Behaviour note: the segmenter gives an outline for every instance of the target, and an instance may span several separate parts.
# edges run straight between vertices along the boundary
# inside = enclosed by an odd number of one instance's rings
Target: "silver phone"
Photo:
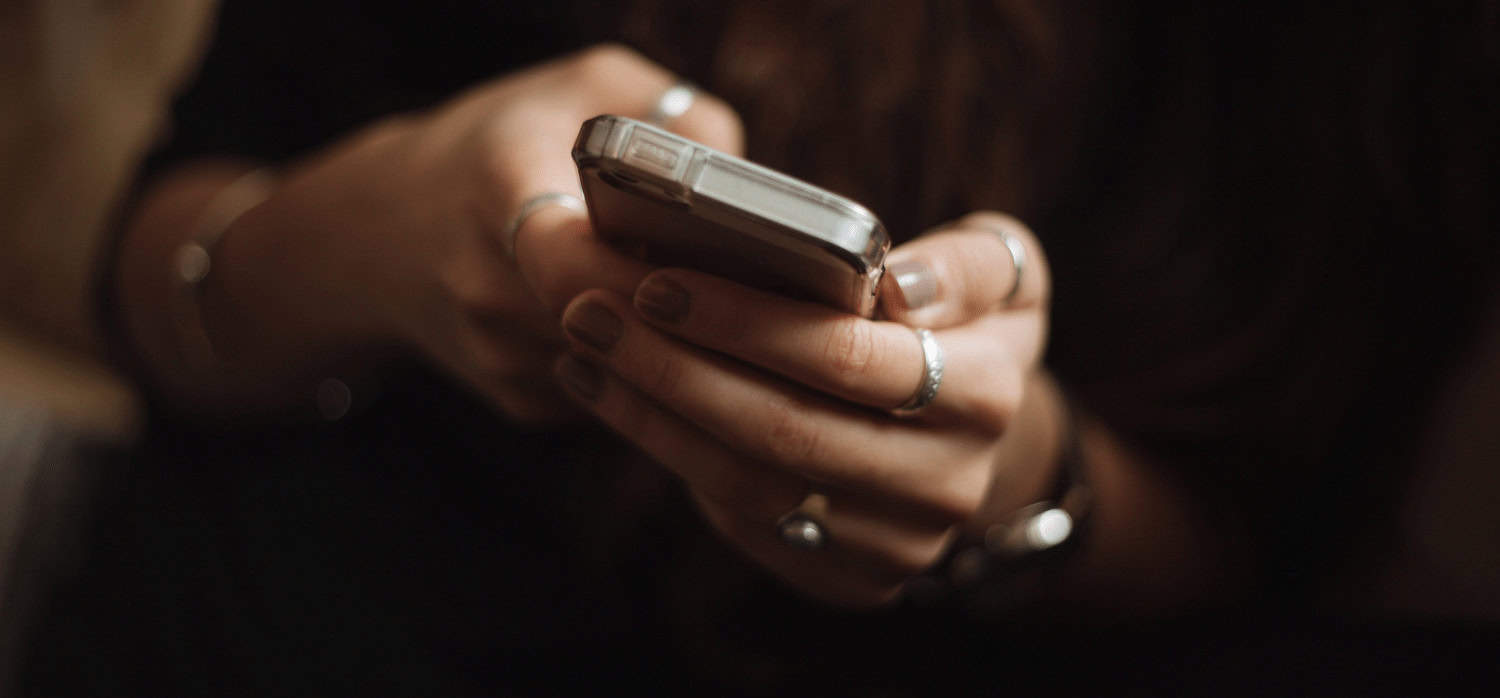
[[[634,119],[604,114],[584,122],[572,151],[595,233],[655,264],[688,267],[803,300],[817,301],[862,316],[872,315],[890,241],[887,231],[872,213],[852,201],[770,169],[721,152]]]

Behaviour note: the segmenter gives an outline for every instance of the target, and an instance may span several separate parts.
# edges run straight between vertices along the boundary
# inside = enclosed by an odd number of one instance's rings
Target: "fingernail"
[[[673,323],[679,322],[686,316],[689,305],[689,294],[684,287],[672,279],[658,275],[649,278],[636,290],[635,305],[644,314],[651,318],[662,322]]]
[[[559,376],[564,387],[579,398],[590,401],[594,400],[602,392],[603,376],[599,369],[592,364],[572,356],[564,356],[560,361],[557,368]]]
[[[569,336],[601,352],[608,352],[619,340],[623,331],[623,322],[615,313],[605,306],[596,302],[586,302],[571,309],[563,319],[563,327]]]
[[[909,310],[916,310],[933,302],[937,296],[937,278],[929,267],[917,260],[909,259],[892,263],[886,272],[893,277],[900,291],[905,307]]]

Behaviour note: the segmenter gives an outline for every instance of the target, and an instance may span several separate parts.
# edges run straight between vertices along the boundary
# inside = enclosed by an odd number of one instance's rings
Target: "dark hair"
[[[728,98],[745,118],[751,156],[852,196],[874,209],[900,238],[977,208],[1006,209],[1028,220],[1048,247],[1055,271],[1054,328],[1048,362],[1075,400],[1210,497],[1223,497],[1280,561],[1268,573],[1294,583],[1333,550],[1380,538],[1365,526],[1397,490],[1435,390],[1476,321],[1495,269],[1493,179],[1495,163],[1496,2],[1470,2],[1436,8],[1391,2],[1347,8],[1313,4],[1273,9],[1212,6],[1164,9],[1102,3],[773,1],[698,14],[642,2],[625,32],[650,54]]]

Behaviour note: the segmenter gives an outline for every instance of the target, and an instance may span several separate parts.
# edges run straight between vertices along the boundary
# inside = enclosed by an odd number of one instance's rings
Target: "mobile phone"
[[[602,115],[583,123],[572,152],[595,233],[657,265],[689,267],[802,300],[816,301],[862,316],[872,315],[890,241],[887,230],[871,212],[852,201],[773,170],[718,151],[643,122],[620,116]]]

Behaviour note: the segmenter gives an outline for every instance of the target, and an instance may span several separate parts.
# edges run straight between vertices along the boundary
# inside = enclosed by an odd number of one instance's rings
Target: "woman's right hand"
[[[581,193],[570,150],[582,121],[601,113],[644,116],[677,78],[624,47],[601,46],[483,84],[429,112],[383,120],[289,170],[270,199],[238,220],[213,255],[218,287],[205,288],[204,295],[223,292],[215,308],[204,307],[214,345],[249,363],[267,341],[302,347],[304,355],[343,355],[390,342],[414,347],[484,395],[506,415],[520,421],[544,421],[572,412],[554,386],[550,365],[563,346],[557,316],[569,300],[588,287],[631,292],[650,269],[600,243],[582,214],[557,206],[536,210],[515,235],[513,257],[500,238],[526,199],[545,192]],[[737,116],[723,102],[701,94],[690,109],[667,127],[731,154],[743,150]]]

